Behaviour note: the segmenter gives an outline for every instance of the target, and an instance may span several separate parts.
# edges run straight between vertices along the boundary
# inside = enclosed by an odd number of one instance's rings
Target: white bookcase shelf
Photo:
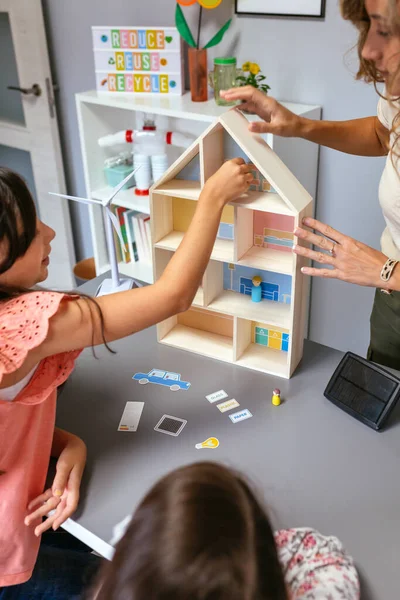
[[[226,112],[226,108],[217,106],[213,99],[205,103],[192,103],[189,92],[180,97],[134,97],[88,91],[76,95],[76,103],[86,189],[86,194],[92,194],[92,197],[102,199],[107,196],[109,191],[103,170],[104,160],[114,153],[124,148],[107,149],[98,147],[98,138],[122,130],[135,128],[138,113],[150,113],[163,119],[163,129],[167,120],[169,130],[192,133],[195,137],[202,134],[209,125]],[[302,140],[296,140],[268,135],[264,138],[313,197],[316,192],[318,157],[318,146]],[[97,206],[88,206],[92,242],[97,274],[103,273],[109,269],[109,264],[102,213]],[[283,215],[293,216],[291,209],[275,194],[252,192],[234,203],[235,209],[245,208]],[[175,175],[156,190],[159,196],[196,201],[201,193],[201,182],[176,179]],[[125,208],[149,213],[149,198],[136,196],[132,188],[123,191],[117,196],[114,203]],[[146,263],[120,263],[121,273],[151,283],[153,279],[153,266]],[[233,242],[218,239],[211,258],[216,261],[240,263]],[[172,227],[156,240],[155,248],[164,248],[173,252],[177,249],[183,234]],[[320,119],[321,107],[283,102],[284,106],[295,113],[313,119]],[[243,265],[249,257],[243,252]],[[201,154],[207,153],[207,147],[203,145]],[[258,117],[248,116],[249,121]],[[237,148],[231,149],[235,156]],[[251,256],[254,251],[248,247]],[[289,264],[284,270],[289,272]]]
[[[136,188],[129,188],[129,189],[120,191],[114,199],[113,204],[148,214],[150,214],[150,205],[149,196],[139,196],[135,195],[134,190]],[[93,190],[91,195],[93,199],[104,200],[106,199],[111,195],[112,189],[109,185],[99,189]]]

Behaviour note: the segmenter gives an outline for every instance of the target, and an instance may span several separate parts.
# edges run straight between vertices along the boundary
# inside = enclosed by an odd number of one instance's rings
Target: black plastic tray
[[[400,397],[400,379],[385,369],[355,354],[347,352],[336,369],[324,392],[325,397],[352,416],[373,429],[380,430]]]

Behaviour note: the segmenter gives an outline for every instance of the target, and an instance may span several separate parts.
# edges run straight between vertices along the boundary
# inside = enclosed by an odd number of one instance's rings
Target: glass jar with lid
[[[214,58],[213,84],[215,100],[218,105],[225,106],[231,106],[236,104],[236,101],[228,102],[220,96],[220,91],[229,89],[236,86],[236,78],[238,74],[236,57],[231,57]]]

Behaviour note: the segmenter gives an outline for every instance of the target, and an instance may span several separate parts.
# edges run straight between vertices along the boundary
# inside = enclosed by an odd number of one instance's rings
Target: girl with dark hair
[[[364,286],[376,288],[375,298],[370,323],[370,343],[368,354],[370,360],[400,370],[400,250],[400,222],[399,213],[400,191],[399,147],[400,119],[400,6],[397,0],[340,0],[343,18],[352,22],[359,32],[358,49],[360,65],[357,77],[369,83],[385,83],[386,90],[378,100],[377,115],[348,121],[316,121],[297,116],[273,99],[250,87],[238,88],[221,93],[229,100],[241,100],[245,102],[244,107],[258,114],[263,121],[251,123],[250,129],[255,132],[271,133],[287,137],[299,137],[345,153],[363,156],[388,156],[379,186],[379,200],[387,227],[382,234],[380,251],[368,246],[314,219],[306,218],[303,224],[317,233],[300,228],[294,232],[296,236],[318,247],[316,251],[297,245],[293,251],[328,266],[328,268],[303,268],[303,274],[337,279]]]
[[[317,532],[305,529],[295,529],[273,533],[267,514],[247,483],[240,475],[219,464],[205,462],[179,468],[162,479],[149,491],[136,510],[125,534],[118,544],[113,561],[105,564],[100,573],[92,600],[325,600],[357,600],[359,596],[359,581],[353,562],[336,538],[323,536]]]
[[[206,183],[200,196],[192,222],[179,247],[159,280],[153,285],[92,300],[81,296],[44,291],[29,291],[32,287],[46,279],[52,240],[56,233],[37,219],[33,200],[23,180],[16,174],[4,168],[0,168],[0,599],[19,598],[71,598],[73,594],[68,586],[68,569],[63,569],[64,585],[59,585],[56,567],[47,585],[53,585],[46,596],[36,595],[37,579],[45,577],[46,569],[41,562],[30,582],[39,548],[41,534],[51,526],[55,529],[71,515],[77,504],[80,480],[85,460],[85,449],[76,437],[54,429],[57,388],[67,379],[82,348],[112,341],[140,331],[190,307],[210,257],[224,205],[247,191],[252,180],[250,169],[242,159],[234,159],[225,163]],[[57,474],[51,489],[43,493],[50,453],[59,456]],[[52,510],[56,512],[42,524],[42,518]]]

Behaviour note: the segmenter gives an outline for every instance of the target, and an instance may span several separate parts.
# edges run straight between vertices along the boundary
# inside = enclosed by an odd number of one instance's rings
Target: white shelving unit
[[[125,97],[93,91],[76,94],[76,103],[86,189],[86,194],[101,199],[107,195],[108,189],[103,171],[104,160],[118,150],[100,148],[97,142],[98,138],[125,129],[135,129],[137,113],[149,113],[163,118],[163,123],[167,120],[169,130],[191,133],[196,137],[202,134],[212,122],[226,112],[226,108],[217,106],[213,99],[203,103],[193,103],[190,98],[190,92],[178,97]],[[267,134],[264,138],[314,198],[316,193],[318,161],[318,147],[303,140],[280,138]],[[95,206],[89,206],[89,212],[92,241],[97,274],[105,273],[109,268],[104,227],[101,210]],[[157,194],[197,200],[202,186],[199,182],[177,180],[167,183],[157,190]],[[150,214],[149,198],[136,196],[132,188],[123,191],[115,198],[116,205]],[[120,263],[120,273],[149,283],[153,282],[153,272],[151,264],[137,262]],[[321,107],[283,102],[285,106],[297,114],[313,119],[320,119]],[[233,244],[224,240],[218,240],[211,259],[223,261],[233,260]],[[264,211],[265,197],[255,192],[241,202],[237,203],[237,207]],[[178,247],[181,237],[175,232],[167,235],[156,244],[157,248],[173,251]],[[268,205],[268,211],[283,215],[287,209],[275,194]],[[250,255],[241,257],[244,265],[249,260],[254,262],[251,250]],[[178,157],[171,149],[171,163]],[[249,116],[250,121],[257,117]],[[272,253],[269,260],[273,262]],[[230,151],[235,152],[234,146]]]
[[[248,121],[239,111],[229,111],[218,118],[151,188],[151,217],[153,245],[154,279],[159,279],[179,245],[192,220],[202,185],[213,175],[229,156],[234,141],[252,166],[254,191],[250,191],[224,208],[218,233],[208,265],[192,306],[188,311],[169,318],[157,326],[159,342],[178,348],[289,379],[301,359],[307,318],[309,289],[308,280],[299,272],[307,262],[303,257],[293,254],[291,250],[294,240],[293,232],[305,216],[313,215],[313,198],[264,140],[248,132]],[[261,280],[260,301],[253,302],[251,296],[254,276]],[[188,172],[192,174],[192,179],[187,179]]]

